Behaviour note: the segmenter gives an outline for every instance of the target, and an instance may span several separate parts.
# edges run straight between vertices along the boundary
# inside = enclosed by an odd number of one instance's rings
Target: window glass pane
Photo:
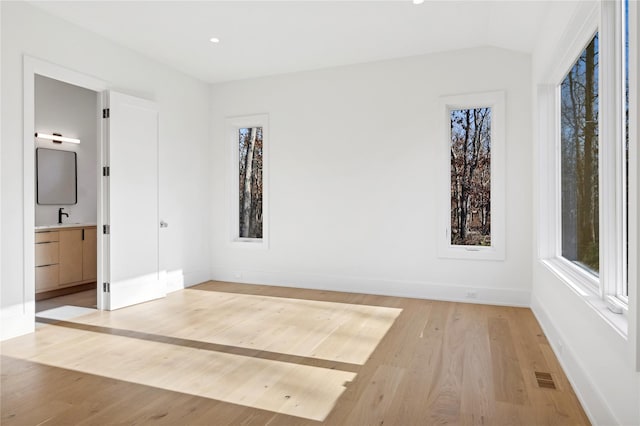
[[[242,128],[238,130],[239,154],[239,238],[262,238],[263,234],[263,174],[263,136],[262,127],[254,127],[252,128]]]
[[[561,83],[561,184],[562,256],[597,275],[599,270],[599,202],[598,179],[598,42],[597,33]]]
[[[476,108],[472,109],[451,110],[450,114],[451,138],[450,144],[451,202],[451,245],[484,246],[491,246],[491,108]]]

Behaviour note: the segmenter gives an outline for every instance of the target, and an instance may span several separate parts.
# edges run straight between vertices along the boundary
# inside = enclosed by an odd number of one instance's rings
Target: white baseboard
[[[210,280],[210,273],[209,269],[202,269],[190,272],[186,274],[181,270],[168,271],[166,274],[167,278],[167,293],[173,292],[205,282]]]
[[[185,288],[183,271],[181,270],[169,271],[166,274],[167,285],[166,288],[166,292],[169,293],[180,290]]]
[[[182,269],[177,269],[173,271],[165,271],[167,282],[167,293],[172,293],[175,291],[182,290],[188,287],[208,281],[210,278],[210,273],[209,269],[202,269],[185,274]]]
[[[110,295],[110,302],[108,310],[114,310],[140,303],[164,297],[166,295],[167,279],[167,273],[162,270],[159,274],[155,273],[133,278],[121,280],[112,280],[110,284],[111,288]]]
[[[2,308],[0,312],[1,323],[0,328],[0,341],[2,341],[33,332],[35,328],[35,314],[31,312],[25,312],[22,305],[18,306]]]
[[[556,328],[549,315],[536,297],[532,295],[531,302],[531,308],[563,370],[578,397],[587,416],[592,424],[620,424],[593,380],[572,348],[566,345],[559,346],[559,342],[566,342],[570,341]]]
[[[342,277],[286,272],[270,272],[232,269],[223,267],[213,267],[210,278],[214,280],[252,284],[258,284],[278,286],[370,294],[470,303],[525,307],[529,307],[530,301],[530,291],[524,290],[480,287],[413,281],[388,280],[354,277]],[[469,297],[469,292],[473,292],[476,297]]]

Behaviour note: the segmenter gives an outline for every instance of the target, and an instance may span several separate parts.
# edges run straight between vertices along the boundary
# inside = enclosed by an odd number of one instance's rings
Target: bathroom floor
[[[36,301],[36,312],[41,312],[64,306],[71,306],[97,309],[96,302],[96,290],[94,287],[93,289],[65,295],[40,301]]]

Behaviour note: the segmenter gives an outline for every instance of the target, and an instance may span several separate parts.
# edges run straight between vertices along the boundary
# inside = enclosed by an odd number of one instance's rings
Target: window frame
[[[631,182],[632,176],[625,167],[626,162],[626,153],[623,146],[626,135],[629,139],[629,169],[633,168],[631,164],[632,140],[632,135],[637,133],[637,123],[629,117],[629,125],[628,136],[625,131],[625,73],[625,37],[624,0],[608,5],[609,11],[613,14],[614,26],[612,30],[615,44],[614,48],[615,62],[616,91],[614,100],[617,108],[616,132],[616,146],[619,151],[615,155],[621,172],[619,186],[621,205],[620,217],[622,228],[622,234],[631,239],[627,217],[630,210],[629,201],[626,191],[627,179]],[[617,283],[614,296],[628,307],[629,301],[629,271],[625,264],[621,264],[621,280]],[[629,56],[633,57],[631,42],[632,38],[633,16],[633,2],[629,0],[629,17],[628,21],[629,29]],[[621,240],[620,255],[623,260],[629,261],[629,241]],[[633,112],[631,87],[633,78],[629,74],[629,116]],[[631,61],[629,61],[629,68],[631,71]],[[629,185],[629,189],[633,189],[633,185]]]
[[[478,93],[443,96],[439,98],[439,110],[441,114],[440,148],[441,180],[439,185],[441,189],[438,228],[435,235],[441,236],[438,240],[438,258],[503,261],[505,258],[505,158],[506,154],[505,133],[505,91],[492,91]],[[468,246],[451,244],[451,168],[450,145],[451,141],[450,126],[450,111],[490,107],[491,110],[491,246]]]
[[[602,151],[601,142],[603,138],[602,115],[602,81],[601,62],[602,38],[597,25],[584,42],[565,72],[554,87],[555,106],[554,110],[555,116],[554,146],[555,166],[554,175],[556,179],[554,187],[556,201],[556,206],[554,210],[557,231],[554,236],[554,249],[555,267],[561,269],[565,275],[590,291],[596,293],[600,292],[600,278],[603,273],[603,255],[602,245],[605,238],[603,235],[602,212],[603,199],[602,192],[603,177],[601,176],[602,170]],[[598,275],[592,273],[569,260],[562,255],[562,194],[561,135],[561,88],[563,81],[597,33],[599,34],[599,45],[598,96],[599,100],[598,127],[598,148],[599,156],[598,161],[599,205],[598,211],[600,240],[599,251],[599,261],[600,265]]]
[[[230,163],[228,180],[229,198],[229,241],[231,245],[238,247],[268,249],[269,245],[269,129],[269,114],[253,114],[226,118],[226,137],[228,142]],[[263,163],[262,176],[263,193],[262,198],[263,234],[262,238],[252,238],[240,237],[239,202],[240,198],[238,181],[239,169],[239,145],[238,133],[241,128],[262,127],[263,148],[262,159]]]
[[[545,84],[538,86],[539,138],[538,167],[539,185],[537,194],[539,203],[538,259],[589,304],[625,338],[628,332],[629,298],[620,293],[626,275],[624,265],[626,249],[625,224],[624,148],[622,139],[624,122],[623,105],[622,35],[621,30],[623,7],[622,2],[598,2],[576,15],[566,31],[562,45],[567,47],[557,52],[555,66],[547,76]],[[599,138],[599,196],[600,270],[598,278],[562,257],[561,244],[562,231],[561,227],[560,122],[560,89],[563,80],[577,59],[597,32],[599,33],[599,114],[598,118]],[[629,169],[630,192],[629,215],[635,217],[636,211],[633,191],[637,189],[634,185],[636,174],[635,165],[630,160]],[[637,125],[630,119],[630,159],[637,153],[634,137]],[[629,232],[629,251],[634,253],[636,243],[633,232]],[[630,77],[630,103],[633,98],[633,84]],[[629,24],[633,27],[633,9],[631,9]],[[630,57],[634,56],[636,47],[630,46]],[[629,105],[632,117],[636,107]],[[634,62],[630,60],[630,75],[633,67]],[[635,32],[630,31],[630,40]]]

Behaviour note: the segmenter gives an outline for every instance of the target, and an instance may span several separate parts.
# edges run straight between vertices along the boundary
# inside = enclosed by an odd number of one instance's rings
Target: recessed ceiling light
[[[425,0],[413,0],[413,4],[418,5],[424,3]]]
[[[213,43],[219,43],[220,40],[216,37],[211,37],[209,41]]]

